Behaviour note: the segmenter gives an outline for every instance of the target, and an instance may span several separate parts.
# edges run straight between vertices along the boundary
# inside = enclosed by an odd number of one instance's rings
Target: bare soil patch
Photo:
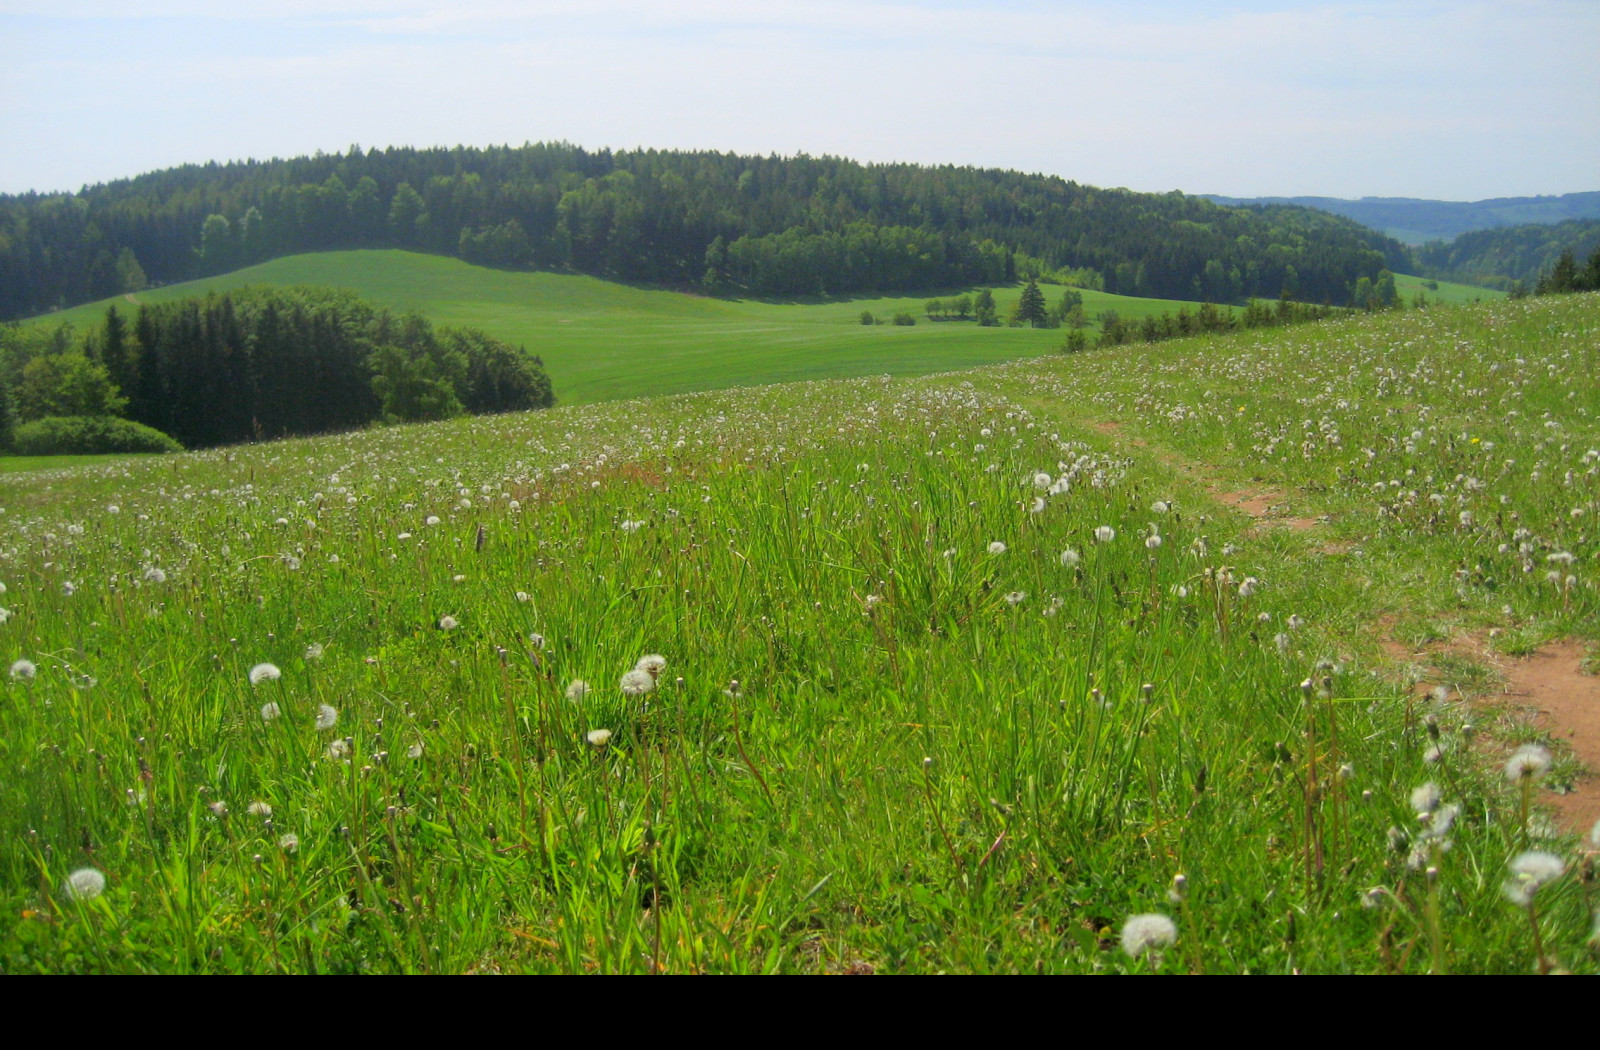
[[[1582,673],[1585,651],[1580,643],[1570,640],[1550,644],[1535,654],[1510,662],[1505,668],[1505,688],[1496,700],[1527,708],[1535,725],[1567,744],[1588,769],[1567,794],[1545,794],[1545,798],[1556,808],[1561,823],[1572,831],[1587,831],[1600,817],[1600,763],[1600,678]]]

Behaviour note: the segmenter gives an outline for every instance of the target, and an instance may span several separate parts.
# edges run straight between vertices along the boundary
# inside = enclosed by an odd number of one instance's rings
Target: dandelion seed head
[[[438,629],[445,631],[456,630],[459,626],[459,622],[454,616],[448,615],[440,616],[438,623]]]
[[[602,728],[589,731],[586,735],[587,742],[593,746],[600,748],[607,746],[613,734],[611,730]]]
[[[33,662],[24,658],[16,660],[11,664],[9,672],[12,679],[22,681],[31,681],[36,677],[37,667]]]
[[[334,728],[338,720],[338,710],[327,704],[318,705],[315,721],[315,725],[318,730],[328,730]]]
[[[1095,528],[1094,535],[1096,542],[1101,543],[1109,543],[1115,540],[1116,534],[1115,529],[1107,525],[1102,525]]]
[[[622,692],[629,697],[644,695],[655,687],[656,679],[646,671],[635,668],[627,672],[622,676],[619,684]]]
[[[280,849],[287,853],[296,853],[300,844],[299,836],[292,832],[288,832],[279,837],[278,842]]]
[[[273,811],[273,807],[268,803],[264,801],[254,801],[248,806],[247,811],[250,815],[263,818],[271,818]]]
[[[278,702],[269,702],[262,705],[260,709],[260,715],[263,721],[272,721],[281,716],[281,710]]]
[[[1423,784],[1413,790],[1410,796],[1410,801],[1413,811],[1420,815],[1425,814],[1430,814],[1439,806],[1441,799],[1440,790],[1434,782],[1430,781]]]
[[[1131,915],[1124,924],[1121,934],[1121,948],[1130,956],[1136,958],[1151,950],[1158,950],[1172,945],[1177,940],[1177,929],[1175,923],[1165,915],[1157,913]]]
[[[1072,567],[1078,565],[1081,560],[1081,556],[1079,552],[1072,548],[1067,548],[1060,553],[1059,560],[1061,565],[1065,567]]]
[[[106,878],[102,872],[92,867],[84,867],[71,872],[65,881],[63,888],[67,897],[76,900],[90,900],[102,895],[106,886]]]
[[[1518,748],[1507,761],[1504,767],[1504,773],[1508,781],[1516,784],[1527,777],[1536,780],[1544,776],[1550,767],[1552,759],[1550,752],[1542,746],[1535,744],[1527,744]]]
[[[648,654],[637,661],[635,669],[646,672],[654,679],[659,677],[666,667],[667,662],[664,656],[657,654]]]
[[[247,674],[251,685],[259,685],[264,682],[277,681],[281,678],[281,671],[276,665],[264,662],[253,666]]]
[[[566,685],[565,695],[568,700],[575,703],[581,703],[589,693],[590,688],[587,682],[581,679],[574,679]]]
[[[1502,888],[1507,899],[1518,906],[1525,907],[1531,905],[1535,894],[1543,886],[1561,877],[1565,871],[1565,863],[1558,855],[1544,851],[1527,851],[1516,856],[1509,864],[1511,876]]]
[[[316,662],[322,658],[324,651],[324,647],[319,643],[311,643],[305,648],[303,656],[307,662]]]
[[[988,553],[992,555],[998,555],[1003,554],[1008,550],[1007,546],[1004,542],[996,540],[989,543],[987,549]]]

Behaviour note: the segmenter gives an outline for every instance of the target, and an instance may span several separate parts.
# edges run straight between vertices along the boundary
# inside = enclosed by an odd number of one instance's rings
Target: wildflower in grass
[[[260,715],[263,721],[269,722],[279,718],[281,714],[281,710],[278,703],[274,702],[269,702],[262,705],[260,709]]]
[[[1043,512],[1047,506],[1046,500],[1041,497],[1035,497],[1029,505],[1029,511],[1033,514],[1038,514]]]
[[[319,730],[328,730],[334,728],[338,720],[338,711],[330,705],[326,704],[318,705],[315,721],[315,727]]]
[[[1136,958],[1153,949],[1158,950],[1172,945],[1177,940],[1177,929],[1175,923],[1165,915],[1157,913],[1131,915],[1124,924],[1121,935],[1121,947],[1130,956]]]
[[[158,567],[149,567],[143,574],[144,581],[154,584],[164,583],[167,579],[167,575],[163,570]]]
[[[660,675],[666,666],[666,659],[658,654],[650,654],[640,658],[635,669],[646,672],[654,679],[658,679]]]
[[[1081,554],[1075,549],[1071,548],[1067,548],[1060,553],[1059,560],[1062,566],[1067,567],[1072,567],[1078,565],[1081,560]]]
[[[1410,797],[1411,807],[1419,816],[1432,813],[1440,805],[1441,797],[1439,788],[1434,782],[1430,781],[1414,789]]]
[[[209,804],[208,808],[213,815],[218,818],[222,818],[227,816],[229,812],[229,808],[226,802],[221,800],[217,800]]]
[[[1034,475],[1032,481],[1035,488],[1041,490],[1045,490],[1049,488],[1052,483],[1052,479],[1050,475],[1046,473],[1040,472]]]
[[[521,603],[525,603],[531,601],[531,595],[524,591],[517,591],[514,596],[517,601]]]
[[[347,740],[340,738],[332,741],[327,750],[327,757],[333,760],[338,760],[345,759],[348,755],[350,751],[350,745]]]
[[[621,530],[627,533],[631,533],[636,532],[645,526],[645,522],[640,520],[624,520],[620,526]]]
[[[1026,600],[1027,594],[1022,591],[1012,591],[1007,594],[1004,599],[1008,605],[1015,606],[1019,605]]]
[[[277,681],[281,678],[281,671],[276,665],[269,663],[260,663],[253,666],[248,673],[249,682],[254,686],[259,685],[264,682]]]
[[[1563,876],[1565,869],[1564,860],[1555,854],[1543,851],[1527,851],[1516,856],[1509,864],[1511,876],[1501,888],[1507,899],[1520,907],[1530,907],[1539,888]]]
[[[248,806],[247,811],[250,815],[262,818],[271,818],[273,811],[272,805],[264,801],[254,801]]]
[[[324,651],[324,647],[319,643],[311,643],[305,648],[303,656],[306,662],[316,662],[322,658]]]
[[[1188,892],[1188,880],[1184,874],[1178,873],[1173,876],[1167,895],[1169,902],[1175,905],[1181,904],[1186,899]]]
[[[1300,616],[1295,614],[1288,617],[1287,624],[1291,630],[1297,630],[1304,626],[1305,620]]]
[[[16,660],[10,667],[10,675],[12,679],[25,682],[30,682],[36,677],[37,671],[36,665],[31,661],[24,658]]]
[[[292,832],[287,832],[280,836],[278,840],[278,844],[280,849],[287,853],[293,854],[298,850],[300,843],[298,835]]]
[[[75,900],[91,900],[101,895],[106,887],[106,879],[103,873],[92,867],[84,867],[71,872],[65,881],[63,888],[66,895]]]
[[[1274,635],[1274,644],[1280,654],[1287,654],[1291,645],[1291,641],[1290,636],[1286,633],[1280,632]]]
[[[77,589],[77,585],[71,581],[67,581],[62,584],[61,590],[64,596],[70,597],[74,595]]]
[[[431,527],[436,526],[440,524],[440,518],[435,515],[428,515],[425,520],[425,525]]]
[[[1259,586],[1259,582],[1257,578],[1251,576],[1246,578],[1239,584],[1238,591],[1240,598],[1251,598],[1255,593]]]
[[[1512,783],[1519,783],[1526,779],[1538,779],[1544,776],[1550,767],[1552,759],[1550,752],[1543,747],[1536,744],[1527,744],[1517,749],[1510,757],[1504,767],[1505,777]]]
[[[1161,514],[1165,514],[1169,512],[1171,508],[1169,502],[1158,500],[1152,504],[1151,509],[1154,513]]]
[[[579,679],[574,679],[566,686],[565,695],[568,700],[575,703],[581,703],[589,693],[590,688],[586,681]]]
[[[1159,549],[1162,545],[1163,541],[1162,537],[1157,533],[1153,533],[1145,539],[1145,546],[1152,551]]]
[[[422,757],[424,753],[424,746],[420,743],[415,743],[409,747],[406,754],[409,759],[418,759]]]
[[[12,615],[11,611],[3,607],[0,607],[0,624],[7,622]]]
[[[459,622],[455,617],[448,615],[440,617],[437,625],[440,630],[447,631],[455,630],[459,626]]]
[[[989,554],[994,555],[1004,554],[1007,550],[1007,546],[1004,542],[996,540],[989,543],[987,549]]]
[[[611,730],[602,728],[589,731],[586,735],[587,742],[593,746],[600,748],[607,746],[613,734]]]
[[[655,687],[656,679],[647,672],[636,668],[625,673],[620,680],[620,689],[626,695],[632,697],[644,695]]]

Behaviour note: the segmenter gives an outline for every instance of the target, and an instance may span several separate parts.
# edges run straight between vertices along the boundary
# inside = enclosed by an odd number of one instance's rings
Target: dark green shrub
[[[860,324],[866,326],[873,325],[877,323],[873,314],[868,310],[863,310],[859,317]]]
[[[183,451],[182,446],[167,434],[130,420],[109,416],[43,417],[16,428],[12,444],[18,455],[97,454],[109,453],[162,453]]]
[[[899,326],[915,326],[916,320],[912,314],[905,312],[896,313],[893,319],[893,324]]]

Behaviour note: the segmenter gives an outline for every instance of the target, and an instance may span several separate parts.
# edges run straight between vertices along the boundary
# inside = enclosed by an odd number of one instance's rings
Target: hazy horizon
[[[385,0],[244,0],[223,10],[189,0],[156,0],[132,14],[102,0],[22,1],[0,13],[16,59],[0,70],[0,126],[27,147],[0,155],[0,192],[61,192],[186,164],[343,152],[351,146],[467,146],[563,140],[592,149],[646,148],[843,156],[866,162],[949,164],[1039,172],[1097,186],[1233,196],[1405,197],[1458,202],[1600,190],[1600,72],[1590,58],[1600,40],[1600,5],[1564,0],[1367,3],[1043,3],[1003,0],[978,6],[935,1],[815,3],[690,0],[669,10],[628,0],[572,4],[491,0],[449,5]]]

